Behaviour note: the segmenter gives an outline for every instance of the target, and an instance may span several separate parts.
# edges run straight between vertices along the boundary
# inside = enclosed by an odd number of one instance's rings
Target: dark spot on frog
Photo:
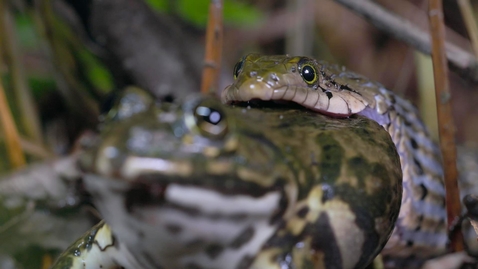
[[[278,223],[280,223],[285,212],[288,207],[288,199],[286,194],[282,191],[279,202],[277,208],[274,213],[273,213],[269,223],[271,225],[275,225]]]
[[[180,233],[182,231],[182,227],[180,225],[174,224],[169,223],[168,225],[167,223],[165,227],[167,231],[174,235],[176,235]]]
[[[363,121],[355,128],[351,128],[351,129],[357,137],[359,137],[365,140],[370,143],[370,142],[374,143],[375,141],[372,140],[375,136],[371,134],[370,129],[373,126],[371,126],[369,121]]]
[[[251,264],[253,260],[253,257],[249,256],[250,255],[245,255],[239,263],[236,268],[237,269],[248,269]]]
[[[185,246],[187,248],[197,248],[204,247],[205,243],[206,242],[202,239],[197,238],[199,239],[194,239],[186,243]]]
[[[150,254],[149,252],[142,252],[141,255],[143,257],[147,260],[150,265],[155,265],[151,268],[162,268],[162,266],[160,266],[160,265],[156,263],[156,258],[153,258]]]
[[[321,213],[317,220],[317,221],[308,224],[304,229],[304,234],[310,236],[311,236],[311,248],[316,251],[324,254],[323,260],[326,268],[341,268],[342,264],[342,257],[339,245],[337,243],[334,232],[331,226],[329,216],[325,213]]]
[[[229,246],[230,248],[237,249],[241,247],[242,245],[246,243],[253,238],[255,232],[253,228],[254,227],[249,226],[237,236]]]
[[[357,157],[350,158],[347,163],[350,170],[351,174],[355,175],[358,179],[358,181],[359,187],[363,188],[365,185],[365,179],[370,173],[370,166],[367,160],[361,156],[355,156]]]
[[[298,209],[297,216],[300,218],[304,218],[307,214],[309,211],[309,207],[305,206],[304,207],[299,210]]]
[[[222,245],[216,244],[212,244],[208,246],[205,249],[206,254],[212,259],[214,259],[216,258],[223,252],[224,248]]]
[[[125,194],[126,199],[125,200],[125,205],[128,212],[131,213],[133,207],[138,206],[143,206],[147,205],[160,204],[164,202],[164,196],[167,186],[166,184],[145,183],[141,182],[136,182]]]

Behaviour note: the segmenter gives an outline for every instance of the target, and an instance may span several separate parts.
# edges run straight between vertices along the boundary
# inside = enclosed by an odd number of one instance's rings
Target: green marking
[[[321,172],[321,179],[322,181],[334,184],[340,173],[342,161],[344,157],[344,151],[340,143],[332,137],[332,135],[326,133],[322,133],[317,136],[316,140],[317,144],[321,146],[322,150],[322,153],[318,162],[319,167]]]

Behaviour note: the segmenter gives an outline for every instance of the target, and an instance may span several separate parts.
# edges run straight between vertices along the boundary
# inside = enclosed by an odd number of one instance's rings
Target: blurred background
[[[95,128],[100,106],[110,93],[131,84],[141,86],[164,100],[171,100],[189,92],[199,91],[209,0],[127,0],[110,1],[39,0],[33,1],[3,1],[1,26],[2,80],[10,111],[13,115],[22,140],[22,145],[28,159],[37,160],[45,157],[69,153],[75,140],[82,131]],[[305,55],[340,64],[380,82],[390,89],[409,99],[420,108],[427,123],[435,133],[436,127],[434,108],[433,77],[430,58],[374,27],[360,16],[330,0],[284,0],[250,1],[224,0],[224,33],[223,56],[219,89],[223,88],[232,81],[232,68],[238,59],[248,53]],[[478,141],[477,111],[478,97],[475,84],[468,82],[451,72],[450,76],[458,142]],[[375,2],[415,24],[417,28],[428,30],[428,19],[426,15],[427,0],[381,0]],[[470,52],[471,47],[461,13],[455,0],[444,0],[447,40]],[[0,171],[8,171],[11,167],[5,155],[5,138],[0,140],[2,158]]]
[[[13,160],[7,149],[12,145],[11,133],[18,134],[21,153],[29,163],[65,155],[71,153],[79,136],[89,130],[95,130],[102,104],[107,103],[111,94],[129,85],[139,85],[164,101],[172,101],[192,92],[199,92],[204,53],[205,31],[208,15],[209,0],[0,0],[0,19],[1,83],[6,100],[0,107],[0,114],[13,116],[14,121],[0,125],[0,175],[24,165]],[[220,89],[231,83],[234,64],[244,55],[249,53],[305,55],[340,64],[383,84],[388,88],[409,99],[420,108],[422,115],[436,137],[436,118],[432,67],[430,57],[422,54],[406,44],[377,29],[360,16],[331,0],[224,0],[224,30],[223,57],[220,74]],[[459,143],[478,143],[478,87],[450,71],[453,109]],[[379,5],[413,23],[417,28],[428,31],[427,0],[376,0]],[[472,50],[461,12],[455,0],[444,0],[447,40],[468,52]],[[477,11],[478,2],[472,1]]]

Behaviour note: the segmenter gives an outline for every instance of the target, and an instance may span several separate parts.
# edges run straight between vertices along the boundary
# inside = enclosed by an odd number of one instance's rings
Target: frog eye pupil
[[[315,80],[316,76],[314,69],[310,66],[304,66],[301,73],[303,78],[306,82],[313,82]]]
[[[221,120],[222,118],[222,116],[220,112],[211,108],[203,106],[199,106],[198,108],[197,106],[196,113],[197,115],[202,117],[203,120],[211,124],[217,125]]]
[[[225,118],[223,113],[219,110],[213,108],[209,106],[199,105],[195,110],[196,123],[199,128],[203,134],[210,136],[220,136],[226,133],[227,127],[227,122],[225,122]]]
[[[217,124],[221,120],[221,116],[219,112],[215,111],[211,112],[209,116],[208,121],[213,124]]]

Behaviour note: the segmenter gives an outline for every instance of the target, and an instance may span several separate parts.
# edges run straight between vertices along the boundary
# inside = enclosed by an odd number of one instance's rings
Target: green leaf
[[[200,28],[205,28],[207,24],[209,4],[210,4],[210,0],[178,0],[175,2],[173,7],[171,7],[168,0],[147,0],[147,3],[154,9],[161,12],[171,13],[172,10],[183,19]],[[251,5],[235,0],[225,0],[223,8],[224,24],[240,27],[250,27],[255,25],[262,19],[263,15],[258,9]]]
[[[86,74],[90,82],[98,89],[105,93],[107,93],[111,91],[114,85],[112,76],[109,72],[107,68],[104,67],[100,61],[99,61],[92,55],[86,50],[82,50],[80,53],[82,64],[86,66]]]

